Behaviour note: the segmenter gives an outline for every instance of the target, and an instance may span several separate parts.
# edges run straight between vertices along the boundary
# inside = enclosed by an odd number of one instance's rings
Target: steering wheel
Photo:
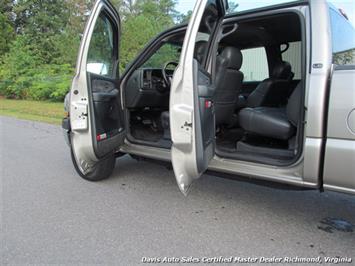
[[[178,63],[176,62],[171,61],[164,64],[164,65],[162,69],[162,73],[164,81],[167,87],[170,88],[171,84],[171,79],[172,81],[173,74],[170,74],[167,72],[168,68],[170,65],[175,66],[175,69],[178,65]]]

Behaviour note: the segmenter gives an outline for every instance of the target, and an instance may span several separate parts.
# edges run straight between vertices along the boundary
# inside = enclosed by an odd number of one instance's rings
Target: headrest
[[[201,64],[206,54],[207,44],[207,42],[205,41],[198,41],[195,45],[195,49],[194,56],[196,60]]]
[[[290,79],[292,75],[291,66],[288,62],[282,61],[284,62],[277,63],[274,67],[273,72],[272,70],[272,75],[271,77],[275,79]]]
[[[226,47],[225,47],[219,56],[225,61],[227,62],[227,66],[225,67],[238,70],[241,68],[243,60],[243,57],[241,52],[238,48],[230,46]]]

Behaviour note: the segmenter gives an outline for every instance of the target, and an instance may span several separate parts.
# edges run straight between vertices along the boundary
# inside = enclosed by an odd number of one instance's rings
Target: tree
[[[68,20],[69,14],[65,0],[18,0],[14,7],[14,11],[16,14],[16,19],[15,21],[17,33],[20,34],[26,35],[27,44],[31,46],[34,51],[42,58],[44,63],[50,63],[60,55],[57,51],[53,49],[55,46],[55,36],[61,34],[65,28]]]
[[[39,61],[37,56],[31,51],[30,47],[26,45],[26,41],[24,36],[18,36],[12,44],[10,50],[3,58],[3,64],[0,70],[0,88],[1,94],[5,95],[11,98],[25,98],[26,94],[24,92],[27,85],[28,85],[26,76],[28,76],[27,72],[32,69],[36,69]]]
[[[0,0],[0,14],[4,15],[8,20],[12,22],[14,19],[14,15],[13,11],[14,1],[12,0]]]
[[[355,49],[351,49],[349,50],[336,53],[333,54],[333,61],[335,64],[342,65],[351,65],[355,64]]]
[[[122,28],[121,51],[121,70],[127,67],[128,63],[132,61],[134,58],[152,38],[162,31],[174,25],[174,19],[177,15],[175,8],[175,1],[171,0],[140,0],[132,1],[128,0],[121,3],[125,13]]]
[[[91,9],[95,1],[91,0],[0,0],[0,94],[15,98],[48,99],[61,100],[64,96],[69,87],[83,30]],[[120,12],[122,31],[120,53],[120,67],[122,71],[127,65],[152,38],[162,31],[174,25],[179,19],[179,15],[175,10],[175,0],[110,0]],[[177,51],[169,49],[151,62],[158,64],[164,60],[166,54],[171,54]]]
[[[236,12],[237,12],[237,7],[238,9],[239,4],[234,2],[229,2],[229,7],[227,11],[228,15],[229,14]]]
[[[122,30],[123,28],[122,39],[121,37],[120,61],[121,65],[120,66],[121,71],[127,67],[127,66],[138,53],[157,32],[156,24],[155,26],[150,19],[143,15],[138,16],[133,16],[128,19],[124,24]],[[143,31],[139,29],[145,29]],[[138,35],[137,32],[141,32]]]
[[[93,3],[93,1],[89,0],[65,0],[65,8],[68,12],[67,16],[68,16],[65,27],[57,34],[53,37],[54,49],[58,52],[58,56],[51,61],[57,64],[62,64],[64,63],[69,64],[73,67],[75,67],[78,50],[80,43],[81,37],[85,27],[86,22],[89,16]]]
[[[5,15],[1,13],[0,16],[0,62],[1,60],[1,59],[9,50],[11,42],[13,41],[15,36],[13,28],[9,20]]]
[[[189,11],[185,14],[180,14],[180,15],[177,20],[179,20],[177,21],[181,24],[188,23],[192,15],[192,11],[191,10]]]
[[[13,10],[13,1],[11,0],[0,0],[0,62],[1,64],[1,59],[9,50],[11,42],[14,40],[15,36],[13,20],[14,19]]]
[[[91,0],[66,0],[66,8],[68,12],[68,18],[66,26],[70,29],[70,31],[77,34],[81,34],[83,32],[86,21],[90,13],[91,7],[92,9],[93,1]]]
[[[143,15],[160,25],[170,26],[174,25],[174,19],[177,15],[177,13],[174,8],[175,8],[175,1],[171,0],[136,0],[136,13],[140,15],[144,14]]]

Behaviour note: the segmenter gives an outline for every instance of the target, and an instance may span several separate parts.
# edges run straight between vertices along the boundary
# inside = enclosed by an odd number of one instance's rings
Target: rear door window
[[[260,82],[269,77],[269,71],[267,57],[266,52],[264,47],[259,47],[257,48],[245,49],[241,51],[243,56],[243,62],[242,66],[240,70],[244,75],[244,82]]]
[[[293,74],[294,73],[295,74],[294,79],[299,80],[301,79],[301,58],[302,60],[301,51],[301,42],[299,41],[297,42],[293,42],[289,43],[289,48],[283,53],[282,54],[282,60],[287,62],[291,64]]]

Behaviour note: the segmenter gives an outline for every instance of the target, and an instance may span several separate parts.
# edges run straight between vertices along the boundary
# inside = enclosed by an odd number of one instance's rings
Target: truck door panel
[[[325,155],[323,180],[324,188],[345,192],[355,193],[355,66],[345,66],[341,67],[336,67],[333,73],[330,95],[328,118],[328,125]]]

